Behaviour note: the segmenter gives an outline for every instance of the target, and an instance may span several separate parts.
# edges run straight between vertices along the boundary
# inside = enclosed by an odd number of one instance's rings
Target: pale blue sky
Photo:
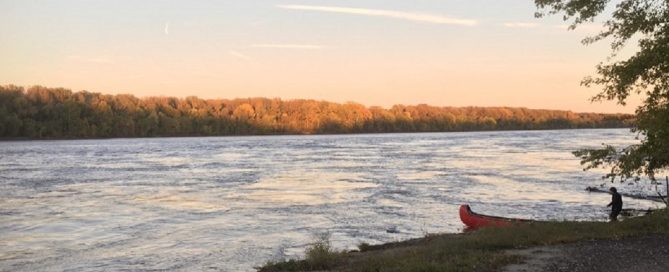
[[[516,0],[451,0],[394,0],[318,1],[266,0],[194,1],[62,0],[58,1],[0,0],[0,80],[0,84],[42,85],[108,93],[130,93],[140,96],[160,95],[181,96],[195,95],[206,98],[267,97],[324,99],[337,102],[354,101],[369,105],[381,105],[426,103],[441,106],[519,106],[581,111],[632,112],[632,107],[622,108],[613,104],[591,104],[586,100],[598,90],[579,87],[580,78],[594,72],[594,65],[608,55],[608,45],[604,43],[586,47],[580,44],[580,39],[600,29],[596,22],[575,31],[566,31],[559,17],[534,19],[534,1]]]

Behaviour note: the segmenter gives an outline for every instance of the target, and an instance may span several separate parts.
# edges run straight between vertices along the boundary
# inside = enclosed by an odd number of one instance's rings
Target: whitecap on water
[[[318,172],[292,171],[290,172],[279,173],[269,177],[262,178],[255,183],[243,186],[239,189],[241,197],[256,202],[272,203],[278,205],[316,205],[329,204],[360,200],[371,194],[363,190],[364,189],[377,187],[379,185],[369,182],[354,182],[354,180],[362,180],[359,174],[336,172]]]
[[[477,196],[475,198],[489,199],[493,198],[498,201],[502,201],[506,199],[510,201],[526,200],[537,201],[548,201],[559,198],[563,198],[564,194],[559,187],[551,185],[539,185],[535,183],[523,182],[498,176],[471,175],[466,177],[478,182],[467,188],[464,193]]]
[[[176,190],[166,190],[155,193],[144,193],[135,195],[130,201],[139,204],[151,206],[159,208],[200,212],[214,212],[226,210],[225,204],[221,201],[214,198],[205,196],[200,193],[196,194],[182,193]]]
[[[439,176],[444,174],[443,172],[439,171],[428,171],[414,170],[411,170],[407,171],[402,171],[397,173],[396,175],[398,179],[404,181],[409,182],[413,182],[428,181],[433,179]]]

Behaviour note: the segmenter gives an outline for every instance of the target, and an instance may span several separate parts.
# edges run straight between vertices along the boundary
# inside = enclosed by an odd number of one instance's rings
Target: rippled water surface
[[[0,271],[184,270],[247,271],[268,260],[299,257],[317,233],[329,232],[334,246],[341,249],[352,248],[362,242],[374,244],[417,237],[436,232],[460,232],[463,227],[458,218],[457,206],[469,202],[475,211],[499,215],[546,220],[606,220],[604,208],[610,197],[604,194],[589,194],[583,190],[586,186],[602,184],[601,172],[584,172],[570,151],[585,147],[597,147],[603,142],[621,145],[636,142],[628,130],[564,130],[557,131],[301,136],[134,139],[10,142],[0,142]],[[658,206],[650,202],[625,199],[627,207],[645,208]],[[637,186],[620,185],[623,191],[650,189]]]

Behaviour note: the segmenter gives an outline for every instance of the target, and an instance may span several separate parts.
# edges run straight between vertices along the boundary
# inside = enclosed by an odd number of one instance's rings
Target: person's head
[[[618,190],[614,187],[610,187],[609,191],[612,193],[616,193],[617,191]]]

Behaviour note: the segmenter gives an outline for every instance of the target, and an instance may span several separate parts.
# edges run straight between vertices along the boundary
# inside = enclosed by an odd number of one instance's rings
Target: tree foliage
[[[604,23],[604,30],[595,36],[586,38],[583,43],[591,43],[610,38],[612,49],[612,58],[597,65],[597,76],[584,78],[583,84],[587,86],[598,85],[604,88],[592,100],[614,100],[623,105],[631,94],[636,93],[644,94],[645,100],[636,111],[637,118],[632,129],[639,134],[640,144],[628,146],[622,149],[617,149],[611,146],[596,150],[580,150],[573,153],[581,158],[587,169],[602,166],[611,166],[611,171],[607,176],[613,180],[618,177],[622,180],[639,177],[645,175],[655,181],[656,174],[666,171],[669,166],[669,0],[624,0],[613,3],[609,0],[534,0],[541,12],[536,15],[563,13],[563,20],[572,20],[572,29],[580,24],[592,21],[598,16],[606,16],[607,6],[615,5],[613,11]],[[638,49],[630,58],[622,60],[613,60],[621,49],[632,41],[637,41]]]
[[[630,115],[612,115],[549,110],[533,110],[522,108],[490,107],[467,107],[461,108],[428,106],[423,104],[414,106],[396,105],[389,109],[369,107],[354,103],[341,104],[315,100],[288,100],[260,98],[236,99],[202,99],[195,97],[178,98],[168,97],[152,97],[140,99],[130,95],[107,95],[83,91],[74,93],[67,89],[36,86],[27,88],[11,86],[0,86],[0,138],[28,138],[32,139],[185,136],[290,134],[354,133],[412,132],[470,131],[475,130],[509,130],[628,127],[634,117]]]

